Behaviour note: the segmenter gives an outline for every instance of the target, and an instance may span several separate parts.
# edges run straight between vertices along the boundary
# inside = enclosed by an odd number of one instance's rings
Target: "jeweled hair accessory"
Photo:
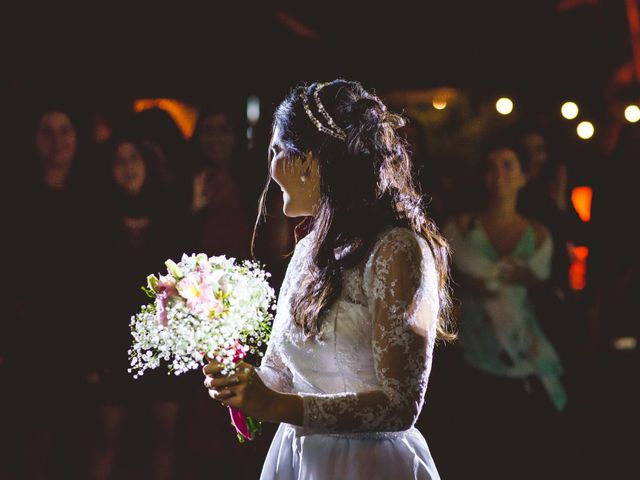
[[[314,124],[318,130],[340,140],[345,141],[346,139],[346,134],[343,129],[338,126],[326,110],[319,98],[319,92],[328,84],[326,83],[319,84],[314,90],[312,94],[318,111],[327,122],[328,126],[323,124],[313,113],[310,108],[307,94],[303,91],[300,95],[302,99],[304,109],[310,119]]]

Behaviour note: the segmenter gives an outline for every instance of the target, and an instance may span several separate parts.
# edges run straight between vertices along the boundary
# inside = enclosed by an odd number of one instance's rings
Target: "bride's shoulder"
[[[425,239],[410,228],[399,226],[394,226],[385,230],[378,235],[371,252],[373,254],[378,254],[386,250],[388,254],[397,251],[403,251],[409,253],[420,251],[425,244]]]
[[[387,229],[379,234],[370,252],[367,262],[366,270],[370,270],[373,266],[382,264],[389,261],[398,262],[409,265],[419,265],[430,257],[431,251],[424,237],[409,228],[400,226],[396,226]]]
[[[427,279],[433,277],[435,265],[431,250],[425,238],[409,228],[401,227],[392,227],[379,234],[367,258],[363,273],[363,291],[372,298],[379,298],[387,288],[393,288],[398,283],[407,286],[411,285],[417,288],[425,283]]]
[[[314,230],[298,240],[295,246],[294,255],[305,255],[310,249],[314,238],[316,234]]]

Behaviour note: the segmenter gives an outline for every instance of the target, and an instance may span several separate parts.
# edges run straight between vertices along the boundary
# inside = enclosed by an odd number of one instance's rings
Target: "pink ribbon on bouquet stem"
[[[238,439],[242,443],[246,440],[253,440],[260,431],[260,425],[253,419],[247,416],[240,410],[230,406],[228,407],[232,424],[236,430]]]

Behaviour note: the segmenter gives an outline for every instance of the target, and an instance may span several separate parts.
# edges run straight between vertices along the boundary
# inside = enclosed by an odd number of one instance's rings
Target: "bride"
[[[285,215],[292,217],[312,217],[310,233],[296,244],[280,293],[272,334],[260,368],[242,362],[235,376],[220,376],[221,364],[213,361],[204,368],[205,383],[211,397],[262,421],[280,423],[262,469],[261,479],[435,479],[440,478],[424,438],[414,425],[423,405],[435,340],[455,338],[447,318],[449,305],[447,245],[425,213],[425,209],[411,177],[411,160],[397,129],[405,124],[401,116],[389,112],[380,99],[356,82],[339,79],[326,84],[317,83],[296,87],[276,109],[270,149],[270,175],[282,189]]]

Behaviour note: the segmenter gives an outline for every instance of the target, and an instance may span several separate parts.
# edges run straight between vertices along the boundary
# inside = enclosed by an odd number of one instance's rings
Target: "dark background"
[[[529,98],[553,101],[568,93],[598,108],[597,94],[615,69],[631,57],[624,1],[582,2],[539,1],[499,2],[324,2],[320,3],[285,1],[219,3],[121,5],[112,2],[68,6],[63,3],[2,7],[3,91],[42,95],[62,93],[104,99],[121,96],[177,96],[195,98],[209,97],[216,90],[232,93],[280,91],[301,80],[341,76],[355,78],[380,89],[451,85],[488,93],[503,89],[521,92]],[[576,3],[574,9],[561,6]]]
[[[216,101],[230,102],[241,111],[248,95],[259,95],[263,106],[255,151],[266,151],[271,110],[290,88],[301,81],[329,80],[338,77],[358,80],[379,92],[422,91],[445,86],[464,92],[474,110],[504,94],[516,99],[519,113],[545,118],[547,125],[556,126],[560,102],[570,98],[580,104],[582,116],[596,122],[596,135],[591,143],[580,142],[571,128],[558,126],[554,133],[563,136],[577,183],[592,184],[607,154],[616,122],[611,117],[612,101],[637,100],[639,90],[630,65],[632,53],[624,0],[537,0],[533,1],[315,2],[278,1],[118,4],[114,2],[3,6],[0,13],[0,96],[3,139],[1,147],[8,169],[20,165],[19,154],[30,140],[27,126],[35,109],[59,102],[73,106],[88,117],[99,111],[114,121],[130,112],[134,98],[176,98],[195,105]],[[566,445],[576,477],[633,478],[631,451],[637,451],[637,352],[632,356],[590,349],[579,379],[583,395],[582,410],[574,413],[575,439],[584,434],[580,446]],[[447,417],[438,417],[446,400],[435,396],[433,405],[428,404],[422,418],[432,452],[445,480],[448,466],[465,460],[456,456],[455,439],[445,438]],[[254,472],[258,472],[270,437],[269,425],[264,438],[244,447]],[[630,202],[616,206],[621,223],[628,224],[638,203],[633,195]],[[432,388],[447,382],[447,375],[435,366]],[[587,289],[580,300],[588,306],[593,292]],[[624,312],[637,321],[638,312]],[[435,425],[431,438],[428,434],[429,424]],[[227,428],[223,433],[234,441]]]

